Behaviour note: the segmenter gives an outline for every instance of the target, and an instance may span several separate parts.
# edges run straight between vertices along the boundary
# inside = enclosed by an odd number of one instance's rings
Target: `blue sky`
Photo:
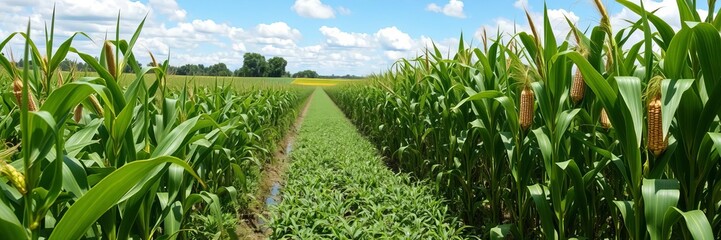
[[[457,46],[459,35],[463,33],[466,41],[478,46],[480,42],[480,34],[485,27],[491,35],[498,29],[504,32],[529,29],[523,9],[528,9],[536,22],[541,23],[544,0],[500,0],[496,1],[470,0],[270,0],[263,1],[215,0],[207,1],[187,0],[57,0],[57,33],[60,40],[77,31],[83,31],[92,37],[93,41],[79,40],[74,43],[75,47],[91,54],[99,51],[101,42],[106,34],[114,37],[116,13],[121,11],[121,35],[127,38],[144,16],[149,16],[135,52],[142,63],[148,61],[145,50],[151,51],[159,57],[171,56],[171,65],[225,63],[233,70],[242,66],[242,55],[247,52],[259,52],[267,57],[280,56],[288,60],[288,70],[292,72],[311,68],[322,74],[350,74],[363,75],[388,69],[398,58],[415,56],[433,41],[445,52],[451,52],[452,46]],[[27,20],[31,20],[37,41],[42,37],[43,24],[50,19],[53,3],[45,0],[0,0],[4,7],[0,9],[0,36],[6,36],[11,32],[24,30]],[[560,39],[565,37],[569,28],[564,17],[567,17],[582,29],[598,23],[600,18],[592,0],[549,0],[547,4],[556,37]],[[648,9],[659,9],[656,15],[669,21],[676,27],[680,26],[674,0],[643,0]],[[637,16],[613,1],[604,0],[616,31],[629,25],[623,20],[635,20]],[[10,46],[16,51],[22,48],[18,40]]]

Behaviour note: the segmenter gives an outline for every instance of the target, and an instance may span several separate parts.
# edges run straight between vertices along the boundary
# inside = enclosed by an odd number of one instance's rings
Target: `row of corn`
[[[449,204],[478,235],[491,238],[544,239],[715,239],[721,236],[721,101],[721,34],[721,17],[714,13],[716,1],[709,1],[708,14],[699,13],[696,1],[677,1],[682,28],[676,29],[641,4],[625,0],[616,1],[639,16],[625,29],[612,29],[610,19],[601,1],[595,0],[601,19],[600,24],[585,30],[572,25],[567,39],[558,40],[546,13],[543,23],[533,23],[529,13],[531,31],[504,35],[495,39],[483,38],[481,48],[467,48],[462,39],[455,55],[445,56],[435,47],[419,58],[398,61],[388,72],[373,76],[370,83],[346,85],[328,89],[329,94],[350,119],[367,135],[388,158],[390,164],[420,179],[429,179]],[[632,41],[634,35],[645,36],[638,42]]]
[[[38,40],[29,37],[41,35],[29,31],[10,34],[0,45],[0,50],[8,50],[7,44],[12,40],[25,42],[22,68],[15,67],[13,52],[0,56],[2,97],[0,108],[0,138],[4,144],[0,153],[0,235],[4,239],[75,239],[86,238],[109,239],[161,239],[218,237],[227,238],[235,235],[235,227],[217,223],[228,219],[235,220],[239,209],[246,208],[262,167],[271,156],[276,143],[295,118],[297,108],[310,91],[273,85],[241,89],[218,84],[214,87],[199,87],[185,83],[168,84],[166,73],[169,61],[157,62],[151,53],[152,67],[139,68],[132,50],[142,28],[142,22],[129,40],[118,39],[105,41],[98,58],[72,48],[74,40],[85,34],[75,34],[56,47],[51,28],[43,42],[48,51],[44,53],[35,46]],[[70,52],[75,54],[94,69],[96,77],[79,77],[80,72],[59,72],[58,67]],[[127,65],[133,68],[134,80],[127,85],[118,85],[121,73],[116,71]],[[152,82],[145,81],[153,75]]]

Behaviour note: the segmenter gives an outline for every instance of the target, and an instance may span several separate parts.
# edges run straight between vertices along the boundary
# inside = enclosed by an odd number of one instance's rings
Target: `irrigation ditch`
[[[278,145],[270,163],[265,165],[259,180],[259,185],[253,199],[248,208],[239,213],[239,224],[236,230],[237,235],[244,239],[267,239],[272,230],[267,227],[266,220],[269,216],[268,208],[279,203],[282,199],[281,190],[284,184],[284,176],[290,160],[289,156],[293,150],[293,146],[300,127],[306,115],[308,109],[313,99],[313,94],[307,98],[295,121]]]

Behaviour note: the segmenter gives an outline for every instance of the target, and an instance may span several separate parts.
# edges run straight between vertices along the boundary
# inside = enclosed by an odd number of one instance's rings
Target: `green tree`
[[[265,61],[265,57],[257,53],[245,53],[244,56],[243,67],[242,65],[241,72],[242,76],[249,77],[263,77],[269,64]]]
[[[268,60],[268,66],[266,74],[266,76],[271,77],[280,77],[285,73],[285,69],[287,65],[287,61],[284,58],[280,57],[273,57]]]
[[[233,74],[232,73],[224,63],[216,63],[218,64],[211,65],[207,70],[207,74],[211,76],[230,76]]]
[[[179,75],[202,75],[202,73],[201,69],[198,65],[192,64],[185,64],[185,65],[178,67],[176,74]]]
[[[305,70],[296,73],[291,76],[294,78],[318,78],[319,76],[319,74],[312,70]]]

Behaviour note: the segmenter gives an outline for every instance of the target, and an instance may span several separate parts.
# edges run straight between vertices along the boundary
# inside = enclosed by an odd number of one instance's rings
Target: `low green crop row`
[[[273,230],[271,238],[276,239],[458,239],[463,229],[458,220],[449,216],[446,204],[435,198],[431,190],[422,183],[413,183],[406,174],[395,174],[386,168],[373,146],[358,133],[351,123],[347,121],[322,90],[318,90],[314,95],[291,154],[292,160],[282,194],[283,201],[271,209],[272,214],[269,225]]]
[[[235,225],[223,223],[226,219],[234,220],[237,208],[242,207],[253,193],[254,179],[262,165],[271,157],[274,146],[294,119],[298,107],[311,91],[275,85],[264,88],[234,89],[228,86],[198,87],[185,86],[180,90],[171,90],[166,86],[168,61],[156,63],[151,67],[139,68],[132,50],[142,28],[142,22],[130,40],[114,39],[105,42],[98,58],[72,48],[75,38],[85,37],[82,33],[75,34],[54,49],[52,31],[45,35],[46,53],[42,54],[33,41],[29,25],[27,32],[13,33],[0,43],[0,51],[12,39],[25,40],[23,69],[17,69],[6,55],[0,56],[0,65],[8,75],[1,77],[0,139],[5,145],[0,153],[0,235],[5,239],[126,239],[225,238],[235,235]],[[76,77],[71,73],[61,76],[57,67],[70,51],[75,53],[97,72],[97,77]],[[122,74],[115,69],[123,69],[126,64],[134,67],[133,81],[126,86],[117,83]],[[148,73],[156,74],[152,81],[145,81]]]
[[[372,77],[370,84],[356,84],[327,89],[330,96],[391,161],[404,171],[419,179],[430,179],[468,225],[475,226],[481,236],[495,238],[511,236],[515,239],[537,238],[554,239],[713,239],[721,236],[721,70],[721,15],[713,13],[716,1],[708,1],[711,12],[702,18],[695,1],[677,1],[682,28],[674,29],[649,9],[626,0],[616,0],[639,17],[629,28],[612,31],[610,18],[600,0],[595,0],[601,15],[600,25],[584,31],[573,26],[566,41],[557,41],[547,13],[542,24],[531,23],[532,31],[510,35],[510,41],[484,39],[482,48],[467,48],[462,39],[454,56],[445,56],[435,48],[415,59],[399,61],[386,73]],[[638,42],[631,42],[635,33],[646,37]]]

